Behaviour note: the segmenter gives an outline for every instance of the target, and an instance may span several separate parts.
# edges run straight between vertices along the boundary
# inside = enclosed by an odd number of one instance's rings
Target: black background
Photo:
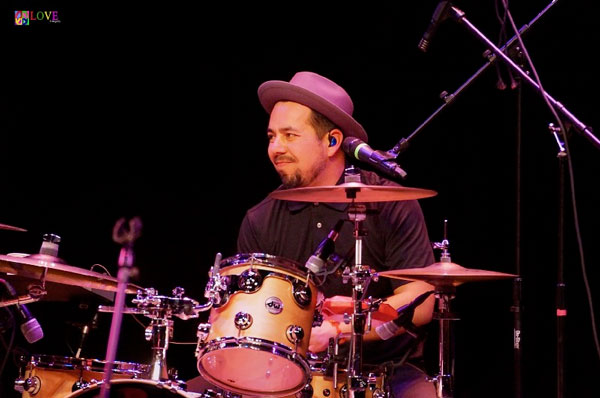
[[[310,70],[323,74],[345,87],[355,102],[355,117],[368,130],[372,148],[388,150],[422,124],[441,105],[440,92],[456,92],[484,63],[484,46],[463,26],[449,19],[441,25],[427,54],[416,48],[438,2],[294,3],[193,4],[186,2],[26,2],[9,2],[2,15],[3,57],[0,148],[0,222],[24,228],[29,232],[0,231],[0,252],[37,253],[44,232],[61,235],[60,255],[68,264],[86,269],[100,263],[116,276],[119,247],[111,238],[112,227],[118,218],[140,216],[145,227],[135,247],[139,277],[133,282],[168,296],[175,286],[185,287],[187,296],[202,302],[207,273],[217,252],[234,256],[238,226],[245,212],[280,183],[266,156],[266,127],[268,116],[257,101],[256,88],[266,80],[289,80],[297,70]],[[556,395],[556,285],[558,270],[558,148],[547,127],[554,119],[539,94],[526,84],[519,90],[497,90],[497,69],[491,66],[416,136],[398,161],[408,173],[404,185],[437,190],[437,197],[421,200],[432,242],[442,240],[443,220],[448,218],[452,260],[465,267],[521,274],[523,278],[522,385],[525,396]],[[514,397],[512,282],[494,281],[460,285],[453,306],[462,319],[454,323],[456,397]],[[597,67],[592,59],[599,46],[596,17],[588,1],[558,1],[523,38],[545,89],[585,124],[597,127]],[[568,189],[566,202],[564,278],[567,285],[566,396],[596,397],[595,381],[599,368]],[[39,343],[27,344],[17,330],[15,345],[18,353],[72,356],[77,343],[77,325],[88,320],[95,296],[64,286],[50,286],[49,296],[66,291],[70,301],[47,299],[30,305],[47,335]],[[599,149],[573,129],[569,141],[587,275],[597,305],[598,256],[593,244],[597,240]],[[132,316],[125,316],[117,360],[144,363],[151,353],[142,328]],[[496,43],[500,29],[493,0],[455,2],[482,33]],[[171,344],[168,361],[184,380],[197,375],[193,345]],[[14,9],[58,10],[61,22],[14,26]],[[83,356],[104,357],[111,314],[103,313]],[[512,2],[510,6],[518,28],[531,21],[549,1]],[[196,343],[195,331],[198,320],[175,320],[174,341]],[[2,396],[18,396],[10,390],[18,372],[11,357],[2,376]],[[516,264],[517,175],[521,177],[520,269]],[[429,371],[436,374],[436,335],[432,337]],[[517,172],[517,126],[522,129],[521,170]],[[507,68],[500,64],[499,71],[507,79]]]

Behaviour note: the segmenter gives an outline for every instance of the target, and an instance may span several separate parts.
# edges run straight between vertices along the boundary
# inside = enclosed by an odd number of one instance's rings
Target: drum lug
[[[244,330],[249,328],[252,324],[253,320],[252,316],[248,313],[242,312],[238,312],[235,316],[234,323],[236,327],[240,330]]]
[[[242,290],[247,293],[251,293],[257,291],[261,287],[262,283],[262,277],[258,271],[251,269],[249,269],[242,272],[237,281],[238,288]]]
[[[303,339],[305,334],[303,328],[300,326],[295,325],[291,325],[287,327],[286,333],[287,337],[292,343],[297,344]]]
[[[304,307],[308,306],[312,300],[312,293],[309,286],[305,283],[299,280],[294,280],[292,284],[292,290],[294,299],[299,306]]]
[[[312,398],[313,396],[314,391],[312,386],[309,382],[308,384],[306,384],[304,388],[297,393],[296,394],[296,398]]]
[[[315,312],[313,317],[313,321],[312,326],[314,327],[318,327],[322,325],[324,319],[322,314],[319,312]]]
[[[198,336],[200,342],[204,343],[208,337],[210,333],[212,325],[209,323],[199,323],[197,329],[197,338]]]
[[[41,380],[36,376],[25,379],[20,378],[15,381],[14,389],[19,392],[23,393],[26,392],[31,395],[35,395],[40,391],[41,385]]]

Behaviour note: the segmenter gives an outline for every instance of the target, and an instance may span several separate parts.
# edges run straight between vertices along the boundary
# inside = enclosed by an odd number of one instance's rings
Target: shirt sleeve
[[[433,264],[434,258],[432,246],[428,236],[428,233],[421,207],[417,201],[396,202],[390,209],[389,219],[391,220],[390,233],[386,247],[386,259],[390,270],[423,267]],[[394,289],[408,282],[392,278],[392,287]]]

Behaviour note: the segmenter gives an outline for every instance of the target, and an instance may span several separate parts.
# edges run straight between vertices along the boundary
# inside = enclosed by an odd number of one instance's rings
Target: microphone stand
[[[141,221],[137,217],[128,221],[129,229],[125,230],[124,226],[125,220],[124,218],[118,220],[113,229],[113,240],[122,245],[118,261],[119,269],[117,276],[117,289],[113,314],[107,347],[104,370],[104,381],[101,387],[100,398],[109,398],[110,394],[110,386],[116,354],[125,304],[126,289],[130,275],[134,270],[134,258],[133,243],[141,235]]]
[[[557,278],[555,298],[556,302],[556,347],[557,369],[557,378],[556,382],[557,390],[557,397],[563,397],[565,388],[564,359],[565,355],[565,334],[567,310],[566,307],[566,285],[564,279],[564,210],[565,188],[565,170],[568,154],[560,138],[561,129],[556,127],[551,123],[549,127],[550,132],[554,135],[559,149],[557,156],[559,165],[558,176],[559,180],[558,189],[558,231],[557,254]]]
[[[439,96],[445,102],[407,137],[409,138],[402,138],[387,154],[394,159],[408,148],[410,141],[420,132],[439,114],[449,105],[451,105],[457,97],[460,94],[468,87],[485,71],[498,59],[494,55],[487,51],[485,55],[489,61],[482,66],[453,93],[450,94],[444,90]],[[556,3],[553,1],[533,19],[529,23],[522,26],[518,32],[522,35],[528,31],[530,27]],[[517,40],[516,34],[502,47],[498,50],[503,53],[510,49]]]
[[[568,155],[558,135],[560,129],[556,128],[551,124],[550,129],[554,135],[560,150],[558,155],[559,161],[559,190],[558,251],[556,304],[557,326],[557,397],[561,398],[564,394],[564,333],[566,320],[565,287],[563,275],[564,271],[563,267],[564,255],[563,247],[564,233],[564,173],[565,161]],[[451,6],[449,11],[453,18],[463,25],[480,40],[495,54],[499,57],[526,82],[531,86],[551,105],[554,110],[558,110],[574,126],[576,131],[585,136],[596,148],[600,150],[600,139],[593,134],[590,128],[580,121],[562,104],[552,97],[520,67],[508,56],[488,39],[465,17],[465,13],[456,7]],[[514,297],[521,293],[515,292]]]
[[[521,78],[535,88],[535,90],[551,104],[553,108],[559,111],[571,122],[575,129],[585,136],[598,149],[600,149],[600,139],[593,134],[590,127],[586,125],[575,117],[564,105],[556,100],[544,90],[521,68],[508,56],[502,50],[497,47],[482,33],[465,17],[465,13],[461,10],[454,6],[450,6],[450,14],[460,23],[466,26],[468,30],[484,43],[492,52],[502,59],[505,63],[509,65],[511,69],[518,73]]]

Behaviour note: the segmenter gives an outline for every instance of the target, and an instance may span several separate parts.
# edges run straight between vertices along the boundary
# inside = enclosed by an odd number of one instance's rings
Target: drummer
[[[290,81],[267,81],[258,88],[258,96],[261,104],[270,115],[267,131],[268,143],[268,155],[282,181],[281,189],[338,185],[344,183],[345,171],[351,163],[341,148],[344,137],[356,137],[365,142],[369,140],[366,131],[353,117],[353,102],[345,90],[334,82],[318,74],[304,71],[296,73]],[[238,251],[242,253],[260,252],[283,257],[304,264],[338,221],[347,218],[348,203],[319,203],[284,201],[268,197],[247,211],[240,228],[238,240]],[[363,225],[367,235],[363,237],[362,263],[378,271],[406,268],[423,267],[435,262],[420,204],[414,200],[365,203],[369,209]],[[428,382],[423,367],[423,341],[401,329],[395,337],[384,340],[377,334],[375,320],[371,332],[364,336],[363,363],[377,365],[384,363],[396,363],[390,383],[395,398],[414,397],[435,397],[435,389],[432,383]],[[424,282],[408,282],[395,279],[382,278],[377,282],[370,282],[368,295],[385,298],[388,305],[398,308],[434,287]],[[326,350],[330,339],[341,333],[351,333],[351,325],[326,317],[321,326],[312,328],[309,350],[316,354]],[[340,267],[336,272],[316,281],[326,298],[352,296],[352,282],[343,283]],[[348,265],[352,266],[355,241],[353,234],[353,223],[343,224],[335,244],[335,252],[347,257]],[[431,322],[434,303],[432,295],[416,309],[412,322],[417,328]],[[399,185],[371,171],[359,170],[361,182],[368,185],[398,186]]]

